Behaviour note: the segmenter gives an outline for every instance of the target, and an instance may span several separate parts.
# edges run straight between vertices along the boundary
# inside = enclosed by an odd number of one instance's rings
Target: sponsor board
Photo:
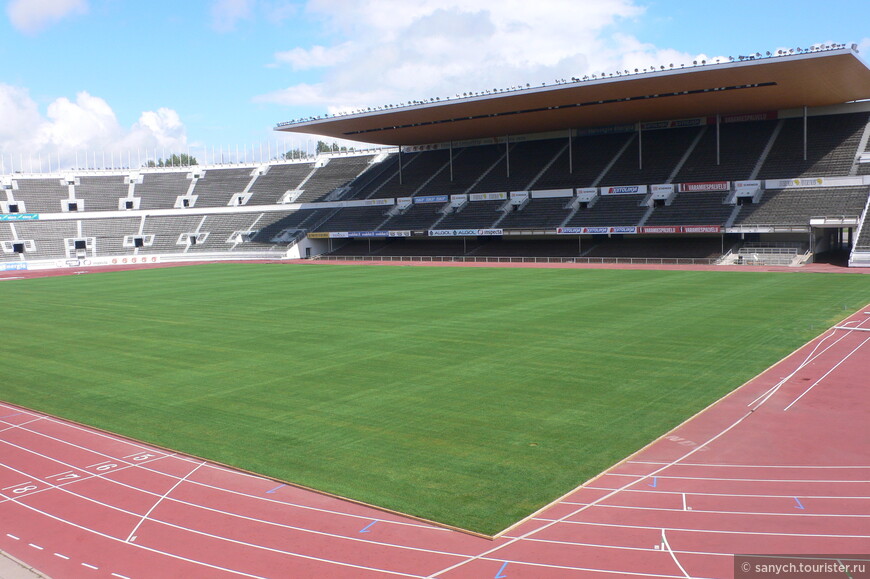
[[[383,198],[379,199],[369,199],[364,201],[364,206],[381,206],[392,205],[396,202],[393,198]]]
[[[2,267],[2,271],[16,271],[27,270],[28,266],[27,262],[11,262],[7,263],[0,264]]]
[[[413,197],[413,203],[417,204],[436,203],[445,203],[449,201],[449,195],[430,195],[428,196]]]
[[[845,187],[860,186],[864,185],[864,177],[823,177],[765,180],[765,189],[771,189],[805,188],[822,187]]]
[[[390,230],[392,231],[388,231],[388,236],[391,237],[411,237],[411,231],[409,230]]]
[[[14,214],[0,214],[0,221],[30,221],[39,220],[39,214],[35,213],[16,213]]]
[[[348,238],[349,237],[348,232],[329,232],[329,238],[340,239]]]
[[[661,184],[657,185],[650,185],[650,192],[654,194],[659,193],[667,193],[669,194],[674,192],[675,186],[672,184]]]
[[[760,180],[748,180],[744,181],[735,181],[734,184],[736,190],[756,189],[760,188],[762,183]]]
[[[648,189],[646,185],[633,185],[629,186],[623,186],[603,187],[600,189],[601,195],[618,195],[641,194],[646,194]]]
[[[746,114],[733,114],[720,116],[719,122],[724,124],[727,123],[748,122],[768,120],[774,120],[778,118],[778,111],[770,111],[768,112]],[[707,119],[708,124],[716,124],[716,117],[714,116]]]
[[[634,123],[630,124],[615,125],[603,127],[597,127],[578,129],[575,131],[576,136],[590,136],[633,132],[637,130],[637,126]]]
[[[577,235],[584,234],[591,235],[630,234],[637,234],[638,228],[634,226],[603,226],[601,227],[565,227],[557,228],[556,233],[564,235]]]
[[[679,192],[722,192],[730,190],[730,182],[726,181],[712,181],[710,182],[703,182],[683,183],[679,184]]]
[[[469,200],[472,201],[504,200],[507,199],[507,193],[503,192],[498,193],[485,193],[469,194]]]
[[[680,233],[680,226],[644,226],[639,228],[641,233],[648,234],[652,233],[653,234]]]
[[[715,225],[698,225],[694,226],[682,226],[682,233],[720,233],[722,229],[721,226]]]
[[[513,199],[525,199],[529,198],[529,191],[517,191],[515,192],[510,192],[510,198]]]
[[[550,198],[571,197],[574,195],[574,191],[571,189],[554,189],[552,190],[538,190],[530,192],[532,198]]]
[[[433,237],[480,236],[500,236],[504,234],[503,229],[450,229],[446,230],[428,230],[428,236]]]
[[[307,234],[307,237],[311,239],[326,239],[330,237],[330,234],[327,232],[314,232]]]
[[[100,260],[98,260],[94,265],[112,265],[158,263],[161,261],[160,256],[152,256],[150,257],[128,257],[112,258],[111,262]],[[92,265],[91,260],[83,260],[78,264],[85,266]]]
[[[354,231],[352,232],[347,232],[346,235],[349,238],[367,238],[386,237],[390,236],[388,231]]]
[[[692,118],[676,120],[669,120],[650,122],[645,122],[641,124],[641,130],[646,131],[653,130],[701,126],[706,124],[706,118],[702,117],[695,118]]]

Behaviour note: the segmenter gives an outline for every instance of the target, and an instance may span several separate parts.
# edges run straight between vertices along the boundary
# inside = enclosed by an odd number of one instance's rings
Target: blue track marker
[[[274,488],[265,492],[268,494],[275,493],[277,490],[287,485],[283,484],[281,484]]]
[[[379,521],[375,520],[370,523],[365,527],[361,530],[358,532],[362,533],[366,533],[370,531],[368,530],[377,522]]]
[[[801,503],[797,497],[794,497],[795,502],[797,503],[795,507],[793,508],[804,510],[805,508]]]
[[[507,577],[507,575],[504,575],[503,572],[508,564],[508,562],[504,562],[499,570],[496,575],[494,579],[503,579]]]
[[[657,485],[657,477],[653,477],[653,481],[651,484],[649,483],[648,482],[648,486],[655,488]]]

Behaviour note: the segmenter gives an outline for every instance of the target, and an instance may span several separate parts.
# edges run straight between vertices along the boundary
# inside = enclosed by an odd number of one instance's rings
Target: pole
[[[806,104],[803,108],[803,160],[806,161],[807,159],[807,108]]]
[[[449,143],[449,158],[450,178],[451,183],[454,181],[453,158],[453,142],[452,139]]]
[[[403,164],[402,151],[402,147],[403,146],[399,145],[399,184],[403,184]]]
[[[510,156],[509,135],[508,135],[505,142],[506,148],[506,177],[509,178],[510,176]]]
[[[570,128],[568,131],[568,139],[569,161],[569,173],[573,175],[573,144],[572,131]]]
[[[717,113],[716,118],[716,163],[718,167],[720,164],[720,128],[721,124],[720,119],[721,119],[720,114]]]
[[[642,126],[640,122],[638,122],[638,166],[639,170],[643,170],[642,157]]]

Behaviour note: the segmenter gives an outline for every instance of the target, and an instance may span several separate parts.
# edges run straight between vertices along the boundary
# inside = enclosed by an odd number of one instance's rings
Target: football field
[[[0,284],[3,336],[1,399],[167,447],[391,509],[488,534],[498,532],[630,454],[743,383],[870,300],[870,278],[865,275],[793,273],[648,271],[569,269],[452,268],[257,264],[207,265],[13,281]]]

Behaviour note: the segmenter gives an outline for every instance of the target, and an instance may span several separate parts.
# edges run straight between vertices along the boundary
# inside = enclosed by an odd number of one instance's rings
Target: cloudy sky
[[[535,84],[600,72],[835,42],[860,45],[865,61],[870,55],[870,3],[851,0],[768,2],[737,0],[716,3],[661,0],[215,0],[130,2],[122,0],[7,0],[0,21],[0,159],[8,163],[30,156],[69,160],[75,155],[125,155],[137,150],[210,151],[214,148],[305,146],[306,137],[290,143],[271,130],[276,123],[299,117],[526,83]]]

